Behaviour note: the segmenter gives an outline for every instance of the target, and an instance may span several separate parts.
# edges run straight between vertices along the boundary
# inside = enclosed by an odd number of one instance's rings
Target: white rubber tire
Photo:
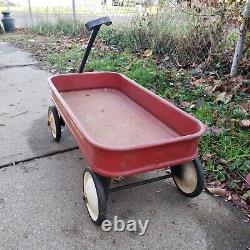
[[[179,191],[184,195],[190,197],[195,197],[199,195],[203,190],[205,185],[205,181],[204,172],[200,162],[197,158],[192,161],[182,165],[172,167],[171,170],[172,175],[173,173],[173,179]]]
[[[83,196],[87,209],[87,210],[92,221],[97,225],[101,225],[101,224],[106,217],[106,203],[107,205],[105,190],[101,178],[88,168],[87,167],[84,171],[83,178]]]
[[[57,110],[55,106],[50,106],[48,110],[48,125],[50,128],[50,132],[51,130],[52,137],[54,141],[59,142],[61,138],[61,124],[59,115]]]

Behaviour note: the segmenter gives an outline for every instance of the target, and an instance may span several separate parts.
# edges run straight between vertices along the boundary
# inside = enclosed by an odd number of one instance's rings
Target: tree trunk
[[[243,22],[240,28],[240,32],[236,46],[235,52],[231,69],[230,75],[231,77],[235,76],[238,72],[239,66],[243,52],[246,36],[247,33],[249,29],[250,15],[250,0],[247,0],[246,4],[245,9],[242,14],[243,14],[244,18]]]
[[[246,36],[248,29],[249,20],[247,19],[245,19],[241,26],[240,31],[240,35],[239,35],[236,47],[234,56],[232,65],[231,70],[230,76],[232,77],[236,75],[238,72],[239,65],[242,57],[242,54],[244,47]]]

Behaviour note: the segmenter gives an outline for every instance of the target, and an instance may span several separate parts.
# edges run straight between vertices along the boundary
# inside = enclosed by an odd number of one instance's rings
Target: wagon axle
[[[172,174],[169,174],[161,176],[148,179],[132,183],[116,187],[109,189],[109,193],[110,193],[114,192],[128,189],[134,187],[147,184],[150,183],[151,183],[163,180],[168,178],[172,178],[173,176]]]

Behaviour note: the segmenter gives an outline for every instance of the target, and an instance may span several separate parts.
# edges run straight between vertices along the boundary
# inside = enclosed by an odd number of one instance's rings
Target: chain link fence
[[[164,63],[164,67],[171,67],[172,62],[174,65],[183,64],[191,65],[195,63],[209,62],[212,55],[216,57],[219,53],[223,51],[219,46],[234,46],[237,35],[237,26],[232,18],[235,12],[231,12],[218,5],[219,1],[191,0],[193,1],[175,0],[166,0],[163,2],[159,0],[66,0],[63,1],[53,0],[36,1],[32,0],[19,0],[20,5],[14,4],[14,0],[2,0],[2,6],[0,1],[0,6],[1,10],[6,9],[10,10],[18,28],[32,27],[42,23],[56,23],[60,20],[65,20],[74,23],[84,23],[88,20],[107,15],[111,17],[114,25],[109,30],[106,36],[104,31],[104,37],[108,45],[114,45],[122,49],[129,49],[133,52],[143,51],[150,48],[154,52],[159,55],[165,55],[162,59]],[[221,53],[225,60],[231,60],[233,50],[224,50],[228,53]],[[240,6],[236,6],[240,10]]]
[[[157,2],[148,2],[151,0],[81,0],[49,1],[40,1],[25,0],[21,1],[0,1],[0,10],[8,10],[12,12],[12,15],[15,19],[17,28],[23,28],[32,26],[42,22],[54,23],[58,20],[65,19],[70,19],[75,22],[106,15],[110,16],[113,20],[114,23],[125,22],[131,20],[131,17],[138,16],[142,16],[145,11],[154,8],[157,4]]]

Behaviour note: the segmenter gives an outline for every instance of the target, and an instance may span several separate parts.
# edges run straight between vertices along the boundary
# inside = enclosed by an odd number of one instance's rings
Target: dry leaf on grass
[[[246,128],[250,127],[250,120],[245,119],[240,121],[240,125],[242,128]]]
[[[67,43],[65,46],[66,48],[70,49],[74,46],[70,43]]]
[[[223,128],[215,127],[210,127],[209,129],[211,133],[215,135],[219,135],[223,133],[224,131],[224,129]]]
[[[144,51],[143,56],[148,57],[152,56],[152,50],[151,49],[147,49],[146,51],[145,49],[145,53]]]
[[[228,163],[228,161],[224,159],[220,159],[219,162],[224,165],[227,165]]]
[[[180,105],[183,107],[188,108],[193,105],[192,104],[191,102],[181,101],[180,100]]]
[[[227,93],[225,92],[220,93],[217,97],[216,96],[215,102],[221,102],[226,104],[231,101],[232,97],[232,95],[227,95]]]
[[[221,182],[217,180],[215,181],[210,182],[206,185],[209,185],[209,187],[217,187],[221,185]]]
[[[240,104],[241,108],[243,108],[246,112],[250,113],[250,102],[244,102]]]
[[[249,172],[245,179],[246,182],[249,187],[250,187],[250,172]]]
[[[213,155],[214,154],[208,153],[204,153],[202,157],[202,158],[204,161],[208,161],[212,159]]]

